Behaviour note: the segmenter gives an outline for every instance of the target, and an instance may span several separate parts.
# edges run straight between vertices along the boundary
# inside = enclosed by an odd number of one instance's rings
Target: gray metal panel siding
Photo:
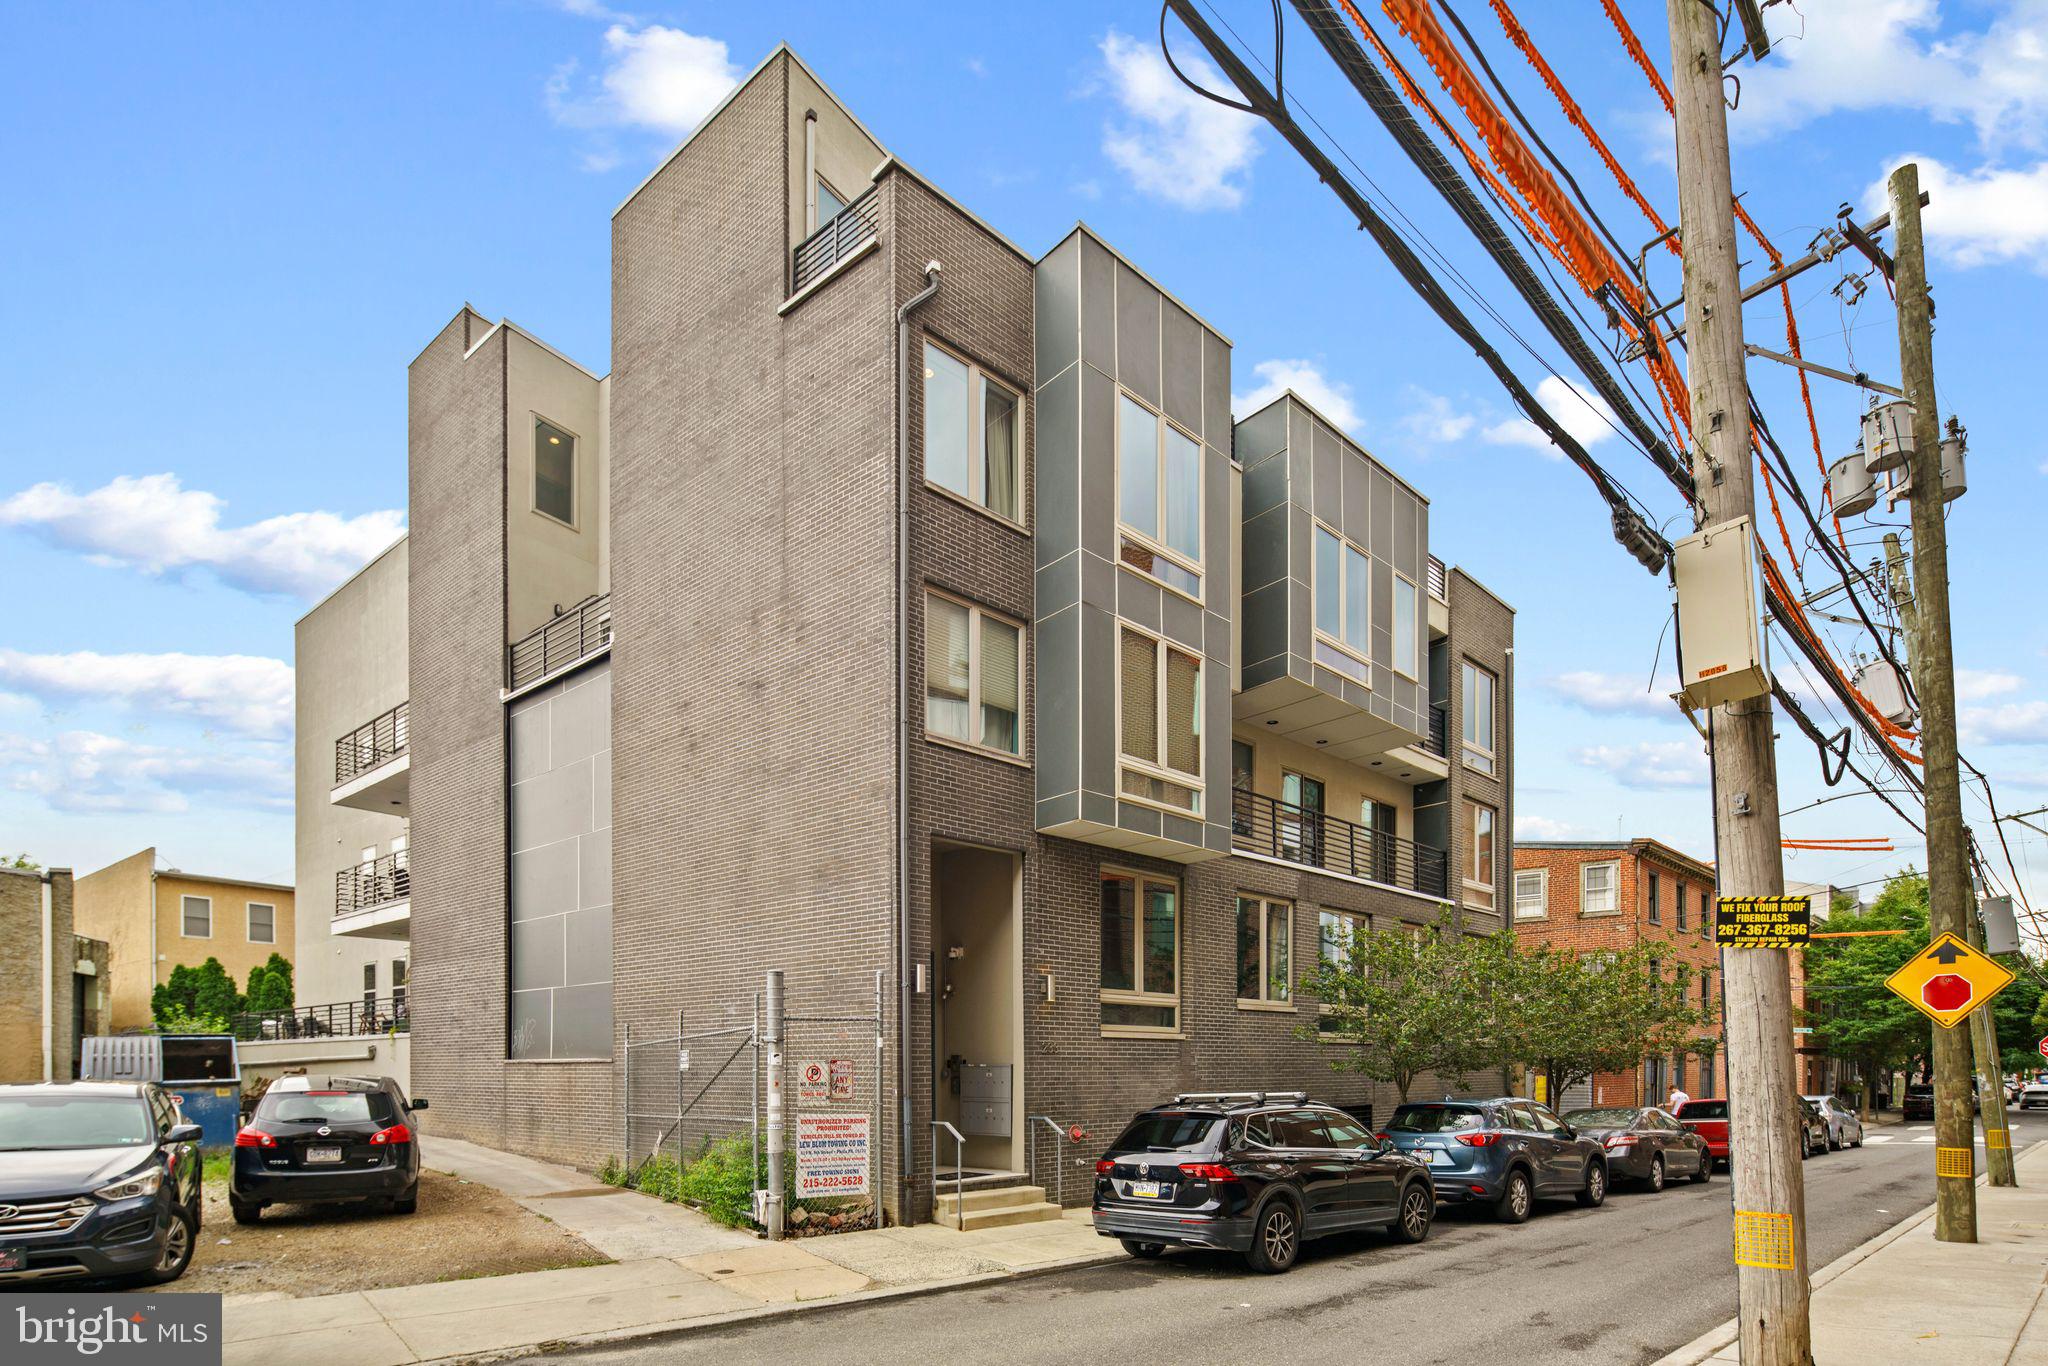
[[[1170,301],[1165,301],[1163,313],[1163,347],[1164,367],[1162,379],[1163,407],[1166,415],[1199,438],[1203,435],[1203,410],[1204,350],[1200,327],[1185,311]]]
[[[1075,233],[1040,261],[1034,271],[1034,301],[1035,317],[1034,362],[1036,382],[1042,385],[1077,364],[1080,358],[1080,264],[1083,236]]]
[[[1202,329],[1204,375],[1203,382],[1203,402],[1205,417],[1203,436],[1209,443],[1230,451],[1233,436],[1230,403],[1230,348],[1217,335]]]
[[[1118,263],[1115,288],[1117,335],[1115,376],[1131,392],[1157,409],[1160,405],[1161,361],[1161,312],[1163,300],[1158,290],[1136,273]]]
[[[1084,233],[1075,235],[1081,251],[1081,275],[1082,357],[1085,363],[1107,376],[1116,373],[1115,279],[1117,268],[1114,257],[1092,237]]]
[[[1032,501],[1037,563],[1041,566],[1072,559],[1081,546],[1080,501],[1076,495],[1079,479],[1079,401],[1082,370],[1071,365],[1040,386],[1036,392],[1035,454],[1039,475],[1033,487],[1046,492]],[[1041,612],[1057,607],[1061,599],[1040,606]],[[1078,594],[1078,567],[1074,572]]]

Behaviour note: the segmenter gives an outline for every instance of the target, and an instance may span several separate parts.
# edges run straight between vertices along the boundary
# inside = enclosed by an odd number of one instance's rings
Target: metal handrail
[[[1239,789],[1233,791],[1232,833],[1235,849],[1440,898],[1448,893],[1448,856],[1446,851],[1255,792]]]
[[[874,236],[878,227],[879,203],[876,188],[872,186],[851,201],[836,215],[796,246],[793,255],[792,293],[799,292],[818,279]]]
[[[1035,1159],[1035,1144],[1036,1124],[1042,1123],[1051,1128],[1059,1140],[1068,1140],[1071,1132],[1048,1115],[1027,1116],[1027,1172],[1034,1181],[1036,1176]],[[1056,1143],[1055,1150],[1055,1203],[1064,1208],[1063,1195],[1063,1179],[1064,1163],[1057,1160],[1058,1148]]]
[[[1444,561],[1431,554],[1427,559],[1427,591],[1431,597],[1447,603],[1447,573]]]
[[[508,687],[517,689],[560,670],[609,645],[614,635],[608,594],[593,594],[558,614],[554,618],[511,645],[508,650]]]
[[[408,702],[402,702],[335,741],[335,785],[339,786],[405,753],[409,743]]]
[[[931,1160],[931,1189],[935,1217],[938,1194],[938,1172],[937,1157],[939,1137],[938,1131],[943,1127],[952,1137],[955,1144],[956,1158],[954,1166],[956,1229],[964,1233],[964,1137],[949,1121],[932,1120],[930,1152]]]
[[[267,1010],[240,1012],[230,1018],[230,1030],[238,1040],[247,1041],[409,1033],[409,992],[395,992],[391,996]]]
[[[1425,752],[1447,758],[1448,754],[1448,707],[1446,703],[1433,702],[1428,705],[1429,714],[1426,737],[1422,747]]]
[[[409,851],[401,850],[337,871],[334,912],[335,917],[410,899]]]

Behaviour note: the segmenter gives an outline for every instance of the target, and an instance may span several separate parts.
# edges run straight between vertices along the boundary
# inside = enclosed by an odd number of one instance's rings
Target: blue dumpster
[[[177,1099],[184,1121],[200,1125],[204,1147],[230,1147],[240,1126],[241,1086],[236,1040],[230,1034],[168,1035],[145,1034],[95,1037],[83,1041],[80,1076],[84,1079],[159,1083]]]

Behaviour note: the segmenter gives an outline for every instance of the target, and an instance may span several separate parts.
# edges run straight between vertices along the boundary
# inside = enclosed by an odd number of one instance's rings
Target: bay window
[[[1128,395],[1120,393],[1117,430],[1119,558],[1123,564],[1199,601],[1202,595],[1201,452],[1198,442]]]
[[[1369,678],[1370,634],[1371,562],[1367,554],[1322,525],[1316,525],[1312,595],[1314,599],[1315,661],[1362,682]]]
[[[1121,794],[1191,814],[1201,813],[1202,678],[1200,660],[1188,652],[1126,626],[1123,630],[1119,658],[1120,674]]]

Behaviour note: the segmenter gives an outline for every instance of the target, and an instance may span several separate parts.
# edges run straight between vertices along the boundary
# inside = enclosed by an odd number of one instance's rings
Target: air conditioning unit
[[[1910,402],[1902,398],[1888,401],[1869,410],[1862,419],[1862,442],[1867,468],[1872,474],[1903,468],[1915,446],[1913,426],[1914,408]]]
[[[1855,688],[1888,720],[1897,725],[1908,725],[1914,720],[1915,714],[1907,698],[1904,683],[1897,670],[1887,661],[1879,659],[1862,664],[1855,675]]]
[[[1704,529],[1674,544],[1673,559],[1678,596],[1680,684],[1685,701],[1691,707],[1704,708],[1766,695],[1771,684],[1761,656],[1754,532],[1751,519],[1745,516]]]
[[[1875,507],[1878,495],[1875,483],[1869,471],[1863,449],[1859,447],[1829,466],[1827,474],[1831,505],[1836,517],[1860,516]]]

